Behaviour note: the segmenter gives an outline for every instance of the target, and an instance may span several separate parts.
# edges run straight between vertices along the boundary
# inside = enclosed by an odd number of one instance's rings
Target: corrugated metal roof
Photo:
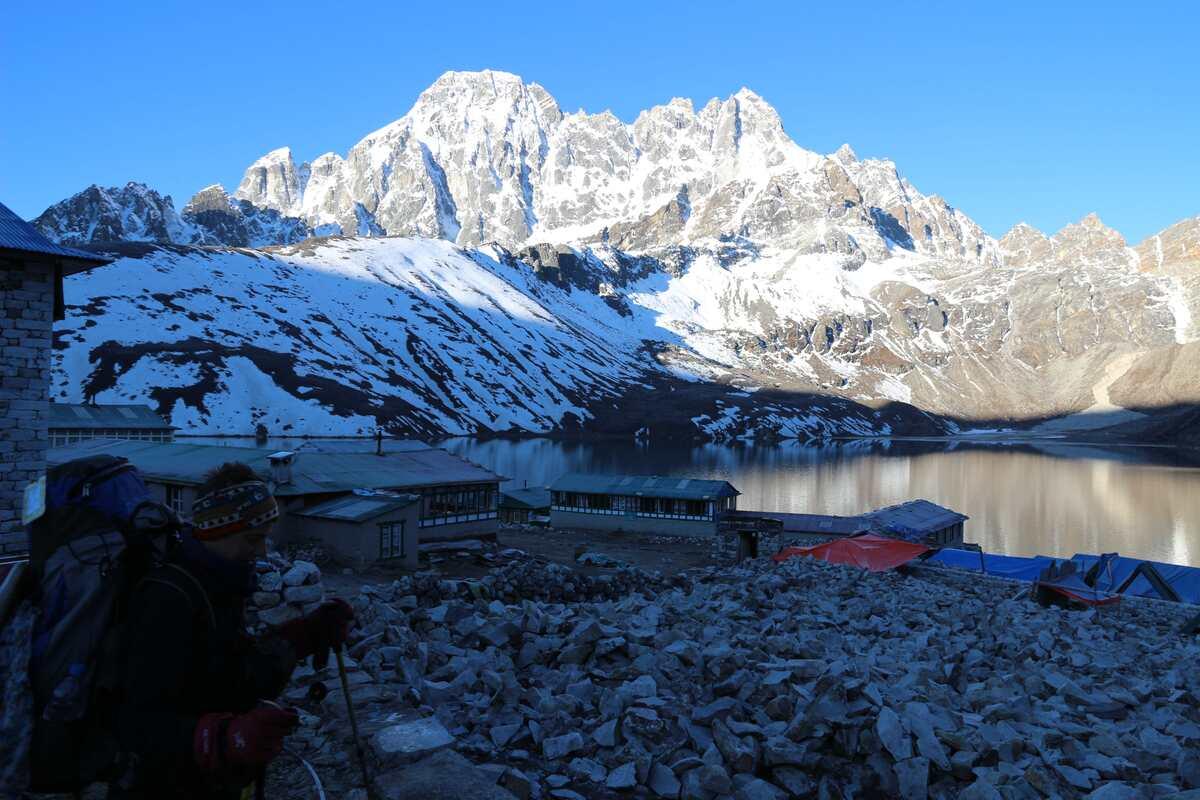
[[[918,499],[879,509],[868,513],[864,517],[886,532],[903,537],[924,535],[966,521],[969,517],[926,500]]]
[[[577,473],[570,473],[561,477],[550,486],[550,490],[597,494],[657,497],[675,499],[691,499],[696,500],[736,496],[741,493],[726,481],[690,479],[681,479],[677,477],[604,475]]]
[[[382,495],[366,496],[352,494],[345,497],[338,498],[301,511],[289,512],[293,515],[350,522],[362,522],[408,506],[417,501],[419,497],[415,495],[404,495],[392,497]]]
[[[110,263],[110,259],[88,252],[56,244],[39,232],[28,222],[22,219],[0,202],[0,249],[16,250],[28,253],[87,262],[94,266]]]
[[[530,487],[519,489],[501,491],[500,502],[501,507],[515,508],[536,509],[548,508],[551,504],[551,498],[550,489],[543,487]]]
[[[386,453],[382,456],[366,453],[297,452],[292,459],[291,482],[276,487],[276,494],[286,496],[365,489],[405,489],[448,484],[493,483],[506,478],[438,448],[417,451]],[[54,465],[88,455],[104,453],[125,457],[148,477],[175,483],[200,484],[205,473],[229,461],[243,462],[266,478],[272,474],[268,458],[269,450],[178,442],[162,443],[102,439],[82,442],[47,451],[47,463]]]
[[[49,403],[48,429],[82,429],[105,428],[174,430],[175,428],[165,421],[146,405],[98,405]]]

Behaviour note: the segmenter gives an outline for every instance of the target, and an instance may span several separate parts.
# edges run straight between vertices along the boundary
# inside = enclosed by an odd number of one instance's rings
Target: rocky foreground
[[[669,580],[628,568],[593,577],[507,550],[483,579],[466,581],[421,574],[363,588],[352,600],[361,622],[351,638],[351,695],[369,752],[373,796],[385,798],[659,798],[764,800],[793,797],[1135,798],[1200,796],[1200,645],[1177,631],[1190,608],[1130,601],[1101,612],[1045,609],[1017,595],[1018,585],[939,571],[912,576],[877,574],[802,560],[690,571]],[[289,749],[315,764],[329,795],[364,800],[344,703],[333,667],[319,673],[303,668],[285,698],[306,711]],[[307,772],[286,758],[273,772],[269,796],[314,797]]]

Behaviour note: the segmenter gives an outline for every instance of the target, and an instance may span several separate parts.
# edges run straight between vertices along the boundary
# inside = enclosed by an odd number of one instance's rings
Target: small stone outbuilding
[[[111,260],[89,252],[58,245],[45,237],[5,206],[0,203],[0,556],[28,552],[28,538],[23,518],[27,493],[33,503],[46,469],[45,453],[48,446],[48,414],[53,322],[64,317],[63,276],[105,265]]]
[[[305,509],[293,512],[292,516],[302,521],[305,539],[319,541],[342,561],[352,563],[361,568],[375,562],[387,562],[415,570],[418,566],[419,496],[409,494],[398,495],[378,494],[366,495],[352,494]]]

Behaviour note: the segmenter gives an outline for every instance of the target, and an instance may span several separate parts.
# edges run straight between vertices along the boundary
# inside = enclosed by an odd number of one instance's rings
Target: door
[[[756,534],[752,532],[747,532],[743,531],[738,534],[739,538],[738,547],[738,560],[753,559],[758,557],[758,543]]]

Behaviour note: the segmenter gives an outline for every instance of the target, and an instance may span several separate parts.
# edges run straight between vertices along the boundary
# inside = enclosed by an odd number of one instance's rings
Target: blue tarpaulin
[[[993,554],[982,554],[982,561],[987,574],[1018,580],[1031,582],[1037,579],[1043,570],[1056,560],[1045,556],[1024,557]],[[981,568],[981,556],[980,552],[944,548],[927,560],[932,563],[937,563],[952,567],[979,572]]]
[[[1046,567],[1061,559],[1044,556],[1023,557],[994,554],[982,554],[982,561],[987,574],[1030,582],[1035,581]],[[1148,561],[1184,603],[1200,604],[1200,568]],[[1118,555],[1110,558],[1110,569],[1103,570],[1096,581],[1095,589],[1109,593],[1120,587],[1143,561]],[[928,562],[976,572],[981,570],[981,554],[976,551],[943,548],[928,559]],[[1159,599],[1159,594],[1145,577],[1139,575],[1122,594]],[[1101,557],[1093,555],[1077,554],[1070,560],[1076,563],[1081,578]]]
[[[1149,561],[1147,561],[1184,602],[1195,604],[1200,603],[1200,568]],[[1143,560],[1126,557],[1116,556],[1110,560],[1111,568],[1111,579],[1108,570],[1103,570],[1096,582],[1097,589],[1114,590],[1126,581]],[[1138,576],[1123,593],[1134,596],[1158,598],[1159,594],[1144,576]],[[1085,573],[1099,560],[1099,556],[1084,554],[1076,554],[1072,559],[1079,567],[1080,571]]]

